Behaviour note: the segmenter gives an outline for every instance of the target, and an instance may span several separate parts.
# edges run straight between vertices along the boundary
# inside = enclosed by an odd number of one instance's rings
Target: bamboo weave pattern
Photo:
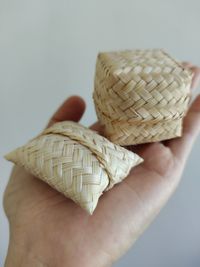
[[[105,136],[114,143],[121,145],[129,145],[159,141],[181,136],[182,130],[182,120],[187,110],[190,97],[190,88],[192,77],[192,73],[162,50],[156,49],[150,50],[130,50],[114,52],[99,53],[96,64],[95,87],[93,97],[98,118],[105,127]]]
[[[22,166],[34,175],[44,181],[57,190],[78,204],[89,213],[92,214],[98,202],[99,198],[103,192],[112,188],[114,184],[121,182],[128,174],[131,168],[137,165],[143,161],[138,155],[110,142],[110,141],[91,130],[71,121],[66,122],[55,123],[52,127],[46,129],[38,136],[23,146],[6,155],[6,158],[14,163]]]

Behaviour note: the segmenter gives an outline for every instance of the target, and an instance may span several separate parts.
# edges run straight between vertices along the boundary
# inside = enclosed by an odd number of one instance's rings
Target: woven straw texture
[[[159,141],[181,136],[182,132],[182,120],[187,110],[190,97],[190,88],[192,77],[192,72],[185,68],[179,63],[162,50],[156,49],[151,50],[130,50],[114,52],[99,53],[96,64],[95,86],[93,97],[98,118],[105,127],[105,136],[111,141],[120,145],[129,145]]]
[[[41,134],[23,146],[6,155],[6,159],[11,161],[18,165],[22,166],[34,175],[44,181],[67,197],[71,199],[79,205],[89,213],[92,214],[98,202],[99,198],[103,192],[110,189],[113,185],[122,181],[128,174],[131,168],[137,165],[143,161],[139,156],[119,146],[112,143],[108,140],[95,132],[76,123],[70,121],[57,123],[43,131]]]

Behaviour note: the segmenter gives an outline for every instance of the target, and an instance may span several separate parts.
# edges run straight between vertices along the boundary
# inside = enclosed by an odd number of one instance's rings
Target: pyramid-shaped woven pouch
[[[105,127],[105,136],[114,143],[122,145],[129,145],[159,141],[176,137],[181,136],[182,132],[182,120],[187,110],[190,94],[190,88],[192,77],[192,73],[162,50],[156,49],[151,50],[131,50],[112,52],[99,53],[96,64],[95,87],[93,96],[97,115],[100,121]]]
[[[95,132],[77,123],[68,121],[54,124],[52,127],[46,129],[38,136],[23,146],[18,148],[7,155],[6,158],[14,163],[24,167],[30,172],[44,181],[67,197],[70,198],[89,213],[92,214],[98,202],[99,198],[104,191],[111,189],[113,185],[122,181],[128,174],[131,168],[143,161],[139,156],[119,146],[112,143],[108,140]]]

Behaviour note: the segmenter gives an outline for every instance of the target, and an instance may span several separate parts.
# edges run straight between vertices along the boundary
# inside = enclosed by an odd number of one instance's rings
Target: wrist
[[[33,257],[34,256],[22,253],[21,253],[18,251],[11,250],[13,251],[8,251],[8,252],[5,263],[5,267],[28,267],[26,266],[33,267],[43,267],[47,266],[45,262],[38,259],[33,258]]]
[[[52,267],[75,267],[73,266],[80,267],[109,267],[112,265],[107,263],[103,257],[95,257],[94,254],[89,252],[89,248],[85,250],[85,252],[80,255],[75,254],[72,248],[73,244],[68,251],[67,247],[70,245],[68,243],[64,249],[61,243],[59,248],[41,238],[34,237],[30,238],[24,233],[27,231],[23,231],[23,234],[18,231],[10,231],[10,238],[8,250],[4,267],[47,267],[45,266]]]
[[[24,239],[23,241],[15,238],[15,237],[11,236],[10,239],[9,243],[8,250],[5,262],[5,267],[14,267],[12,266],[19,267],[23,267],[27,266],[32,267],[42,267],[47,265],[47,263],[42,259],[41,259],[35,255],[34,251],[32,246],[30,245]]]

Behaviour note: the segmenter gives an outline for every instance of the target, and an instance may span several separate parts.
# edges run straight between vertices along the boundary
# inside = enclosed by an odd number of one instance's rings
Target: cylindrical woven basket
[[[77,123],[67,121],[54,124],[52,127],[45,130],[37,137],[30,141],[25,145],[17,149],[6,155],[6,159],[11,161],[18,165],[22,166],[31,173],[45,182],[75,202],[89,213],[92,214],[96,207],[99,197],[106,191],[110,189],[117,183],[121,182],[128,174],[131,168],[137,165],[143,161],[138,155],[119,146],[112,143],[108,140],[95,132]]]
[[[121,145],[130,145],[160,141],[181,136],[182,132],[182,124],[183,118],[187,110],[190,97],[190,87],[192,79],[192,72],[184,67],[162,50],[158,49],[150,50],[131,50],[112,52],[99,53],[96,64],[96,71],[93,97],[98,118],[105,127],[105,136],[114,143]]]

